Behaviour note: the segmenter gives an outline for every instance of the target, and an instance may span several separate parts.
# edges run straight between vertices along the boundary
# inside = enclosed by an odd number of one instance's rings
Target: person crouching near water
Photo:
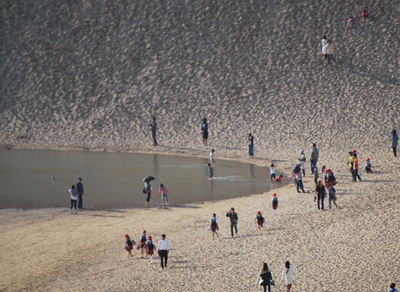
[[[131,252],[133,248],[133,245],[136,243],[132,240],[131,240],[128,234],[125,234],[125,249],[128,253],[128,258],[133,256],[132,252]]]
[[[214,239],[214,235],[216,235],[218,239],[219,238],[218,233],[219,226],[218,225],[218,221],[216,217],[216,213],[213,213],[212,218],[210,220],[210,231],[211,229],[213,239]]]
[[[257,213],[255,217],[255,222],[257,225],[259,230],[263,230],[263,225],[265,221],[264,217],[262,216],[261,211],[257,211]]]

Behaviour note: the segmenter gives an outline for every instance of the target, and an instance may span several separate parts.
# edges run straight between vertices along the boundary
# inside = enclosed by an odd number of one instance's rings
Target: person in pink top
[[[159,193],[161,196],[163,206],[166,207],[168,204],[168,196],[169,192],[167,188],[162,184],[160,184]]]

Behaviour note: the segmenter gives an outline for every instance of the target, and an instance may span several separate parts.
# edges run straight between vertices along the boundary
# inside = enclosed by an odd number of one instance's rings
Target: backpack
[[[259,222],[260,223],[265,221],[265,220],[261,214],[257,214],[257,222]]]
[[[149,250],[153,250],[154,249],[154,245],[152,241],[149,241],[147,244],[147,246]]]
[[[141,238],[141,242],[146,242],[146,239],[147,241],[146,235],[142,235]]]
[[[216,226],[217,225],[216,218],[212,218],[211,221],[211,226]]]

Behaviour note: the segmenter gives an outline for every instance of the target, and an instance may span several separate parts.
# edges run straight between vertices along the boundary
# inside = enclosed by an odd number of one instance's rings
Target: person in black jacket
[[[319,180],[315,192],[316,190],[317,196],[317,201],[318,209],[320,209],[324,210],[324,199],[326,195],[326,190],[321,180]]]
[[[83,198],[84,191],[82,182],[82,178],[78,178],[78,182],[76,184],[76,189],[78,193],[78,209],[84,209],[83,206]]]
[[[233,229],[235,229],[235,231],[236,235],[238,231],[237,229],[237,225],[238,217],[237,213],[236,213],[234,208],[232,207],[229,212],[226,213],[226,217],[229,217],[230,219],[230,224],[231,234],[233,238],[234,236]]]
[[[267,263],[263,262],[262,269],[260,275],[260,285],[264,287],[264,292],[266,292],[266,290],[268,286],[268,292],[272,291],[271,290],[271,284],[273,283],[272,276],[272,275],[268,267]]]

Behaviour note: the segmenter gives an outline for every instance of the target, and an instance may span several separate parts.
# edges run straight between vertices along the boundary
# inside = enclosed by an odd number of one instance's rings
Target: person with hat
[[[364,170],[368,173],[372,173],[373,172],[372,169],[372,163],[370,162],[370,158],[368,158],[367,157],[366,162],[364,166]]]
[[[143,257],[145,249],[146,249],[146,243],[148,239],[146,230],[143,230],[142,234],[139,240],[139,243],[137,247],[138,251],[140,248],[141,252],[141,256]]]
[[[233,231],[235,228],[235,231],[236,235],[238,231],[237,228],[238,216],[233,207],[226,213],[226,217],[229,217],[230,219],[230,224],[231,236],[234,237],[234,235]]]
[[[271,196],[273,196],[272,201],[272,207],[273,215],[275,216],[277,212],[278,202],[278,198],[276,193],[275,193]]]
[[[154,263],[153,261],[153,257],[155,246],[152,240],[152,236],[150,235],[149,234],[148,239],[146,243],[146,254],[149,255],[150,259],[150,263],[152,264]]]
[[[353,182],[356,182],[357,178],[358,178],[361,183],[361,178],[358,172],[359,168],[359,164],[357,156],[357,153],[352,152],[354,153],[353,156],[354,157],[353,164],[352,177],[353,175]]]
[[[212,217],[210,220],[210,231],[211,229],[213,239],[214,239],[214,235],[216,235],[218,239],[219,238],[218,233],[219,226],[218,225],[218,221],[216,217],[216,213],[214,213],[213,212]]]
[[[258,211],[257,212],[257,213],[255,217],[255,222],[257,225],[259,230],[262,230],[263,229],[263,225],[265,221],[264,217],[262,215],[260,210]]]
[[[83,208],[83,198],[84,191],[82,182],[82,178],[78,178],[78,182],[76,184],[76,189],[78,193],[78,209],[82,210]]]
[[[161,239],[158,243],[158,252],[160,257],[162,269],[167,268],[168,254],[170,249],[170,245],[168,239],[166,239],[166,235],[164,234],[162,234]]]
[[[132,252],[131,252],[133,248],[133,244],[135,244],[135,242],[131,240],[128,234],[125,234],[125,249],[128,253],[128,258],[133,256]]]

